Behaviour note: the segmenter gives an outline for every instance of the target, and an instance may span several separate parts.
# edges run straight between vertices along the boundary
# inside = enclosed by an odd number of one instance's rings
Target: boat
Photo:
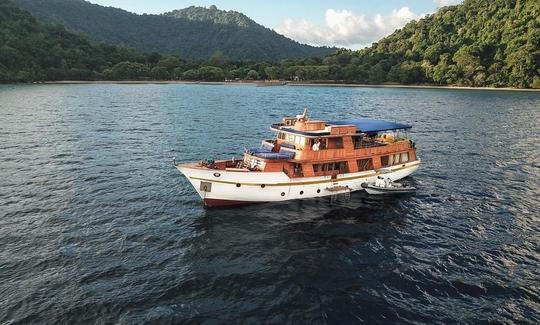
[[[420,162],[416,154],[416,144],[406,136],[410,125],[368,118],[340,121],[327,121],[309,118],[307,108],[303,113],[292,117],[284,117],[281,122],[270,125],[270,130],[274,133],[274,138],[262,140],[260,147],[245,149],[241,159],[216,160],[210,159],[197,162],[174,163],[174,165],[190,182],[207,207],[213,207],[323,197],[363,190],[362,183],[373,183],[381,174],[393,181],[409,176],[419,168]]]
[[[407,194],[411,194],[416,192],[416,188],[392,181],[390,178],[385,178],[386,175],[384,176],[379,175],[374,183],[363,183],[362,186],[366,191],[368,193],[374,195],[392,195]]]

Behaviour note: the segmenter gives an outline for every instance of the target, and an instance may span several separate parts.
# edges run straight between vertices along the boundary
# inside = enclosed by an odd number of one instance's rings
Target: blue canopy
[[[366,118],[356,120],[338,121],[327,122],[327,125],[353,125],[357,127],[357,132],[370,133],[375,133],[383,131],[395,130],[402,129],[410,129],[412,126],[404,124],[396,123],[383,120],[379,120]]]

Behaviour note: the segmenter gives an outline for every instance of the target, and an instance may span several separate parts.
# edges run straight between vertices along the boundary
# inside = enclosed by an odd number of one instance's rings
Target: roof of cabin
[[[403,129],[408,129],[412,128],[412,126],[404,124],[381,120],[366,118],[361,118],[363,119],[340,121],[332,121],[326,122],[326,126],[342,126],[351,125],[356,127],[358,133],[376,133],[384,131],[396,130]],[[296,130],[291,126],[286,126],[278,124],[273,124],[271,129],[280,130],[292,133],[300,134],[308,136],[321,136],[328,135],[331,133],[320,130],[316,131],[304,131]]]
[[[366,118],[356,120],[338,121],[332,121],[325,123],[328,125],[353,125],[357,127],[357,132],[368,133],[375,133],[383,131],[395,130],[402,129],[409,129],[413,127],[409,125],[381,120]]]

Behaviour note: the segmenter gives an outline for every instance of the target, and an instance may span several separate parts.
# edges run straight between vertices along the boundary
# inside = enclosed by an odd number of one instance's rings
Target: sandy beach
[[[351,87],[374,88],[400,88],[433,89],[469,90],[500,91],[517,91],[540,92],[540,89],[525,89],[505,87],[500,88],[490,87],[477,87],[455,86],[421,85],[380,84],[355,84],[315,82],[289,82],[283,86],[308,87]],[[282,86],[271,84],[270,82],[264,83],[260,81],[233,81],[229,82],[225,81],[220,82],[198,81],[171,80],[163,81],[150,81],[146,80],[134,81],[125,80],[117,81],[87,81],[65,80],[63,81],[53,81],[41,82],[44,84],[190,84],[213,85],[255,85]]]

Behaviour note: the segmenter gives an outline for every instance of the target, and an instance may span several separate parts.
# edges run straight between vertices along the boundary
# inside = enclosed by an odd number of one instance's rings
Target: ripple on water
[[[367,323],[540,322],[540,272],[539,205],[540,145],[531,134],[540,127],[540,97],[535,93],[360,88],[163,85],[0,85],[0,136],[0,248],[0,323],[168,323],[191,322],[253,323]],[[412,131],[423,165],[408,181],[419,189],[417,195],[386,199],[355,192],[349,201],[334,202],[324,199],[254,205],[229,209],[205,210],[188,181],[179,175],[169,162],[199,160],[203,158],[240,156],[243,147],[258,146],[269,124],[282,117],[296,114],[308,105],[316,118],[349,119],[363,116],[389,119],[414,124]]]

